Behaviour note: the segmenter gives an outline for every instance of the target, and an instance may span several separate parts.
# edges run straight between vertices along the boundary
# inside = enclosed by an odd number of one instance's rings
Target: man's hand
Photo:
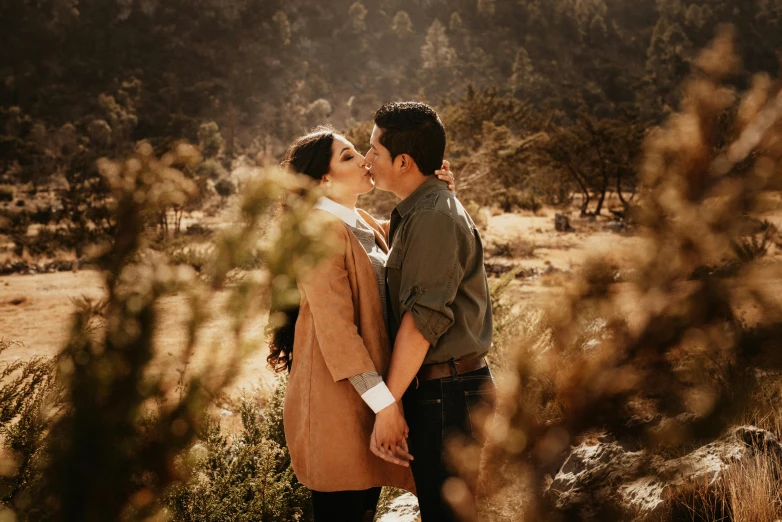
[[[374,429],[370,441],[370,449],[375,455],[388,461],[399,465],[408,466],[413,457],[409,454],[406,440],[409,430],[401,409],[398,403],[394,403],[377,413]]]

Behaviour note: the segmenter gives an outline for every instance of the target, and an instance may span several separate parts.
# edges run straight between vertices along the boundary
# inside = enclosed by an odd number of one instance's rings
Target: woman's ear
[[[321,179],[321,183],[320,183],[322,186],[329,187],[331,186],[331,180],[325,174]]]

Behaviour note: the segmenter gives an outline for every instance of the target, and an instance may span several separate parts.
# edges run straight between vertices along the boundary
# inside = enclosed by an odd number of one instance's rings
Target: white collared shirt
[[[326,197],[320,197],[313,208],[328,212],[338,218],[349,226],[355,228],[358,226],[358,222],[360,222],[371,230],[371,227],[363,220],[355,209],[351,209],[332,200]]]

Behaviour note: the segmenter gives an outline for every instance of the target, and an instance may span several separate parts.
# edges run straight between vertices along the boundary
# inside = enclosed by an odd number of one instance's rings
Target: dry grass
[[[497,257],[507,257],[517,259],[528,259],[534,257],[537,246],[534,241],[527,238],[520,234],[515,234],[507,238],[495,240],[487,249],[490,256]]]
[[[739,463],[729,468],[725,474],[722,484],[721,492],[729,507],[731,518],[734,522],[773,522],[782,518],[782,498],[779,493],[782,489],[782,482],[780,475],[782,471],[782,464],[777,457],[766,455],[760,455]]]
[[[671,492],[664,507],[650,520],[657,522],[698,522],[727,521],[734,522],[775,522],[782,519],[782,462],[773,455],[760,454],[733,464],[724,473],[720,479],[710,484],[706,482],[691,484]]]

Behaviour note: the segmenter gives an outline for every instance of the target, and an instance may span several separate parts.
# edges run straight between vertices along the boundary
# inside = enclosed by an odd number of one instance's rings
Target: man
[[[433,175],[442,163],[446,140],[445,130],[435,111],[421,102],[387,103],[376,112],[367,160],[377,188],[392,192],[402,199],[392,213],[390,227],[390,248],[386,269],[389,331],[393,345],[392,359],[386,383],[393,397],[404,405],[404,418],[399,407],[390,407],[377,416],[372,437],[372,451],[383,459],[396,461],[409,426],[409,450],[414,458],[410,463],[416,484],[423,522],[456,520],[456,516],[443,496],[443,486],[465,499],[463,483],[448,480],[455,474],[444,453],[450,438],[460,438],[480,444],[475,411],[481,402],[490,403],[494,384],[484,358],[491,346],[492,324],[490,296],[483,261],[483,251],[480,236],[472,220],[446,184]],[[474,490],[466,496],[473,500]]]

